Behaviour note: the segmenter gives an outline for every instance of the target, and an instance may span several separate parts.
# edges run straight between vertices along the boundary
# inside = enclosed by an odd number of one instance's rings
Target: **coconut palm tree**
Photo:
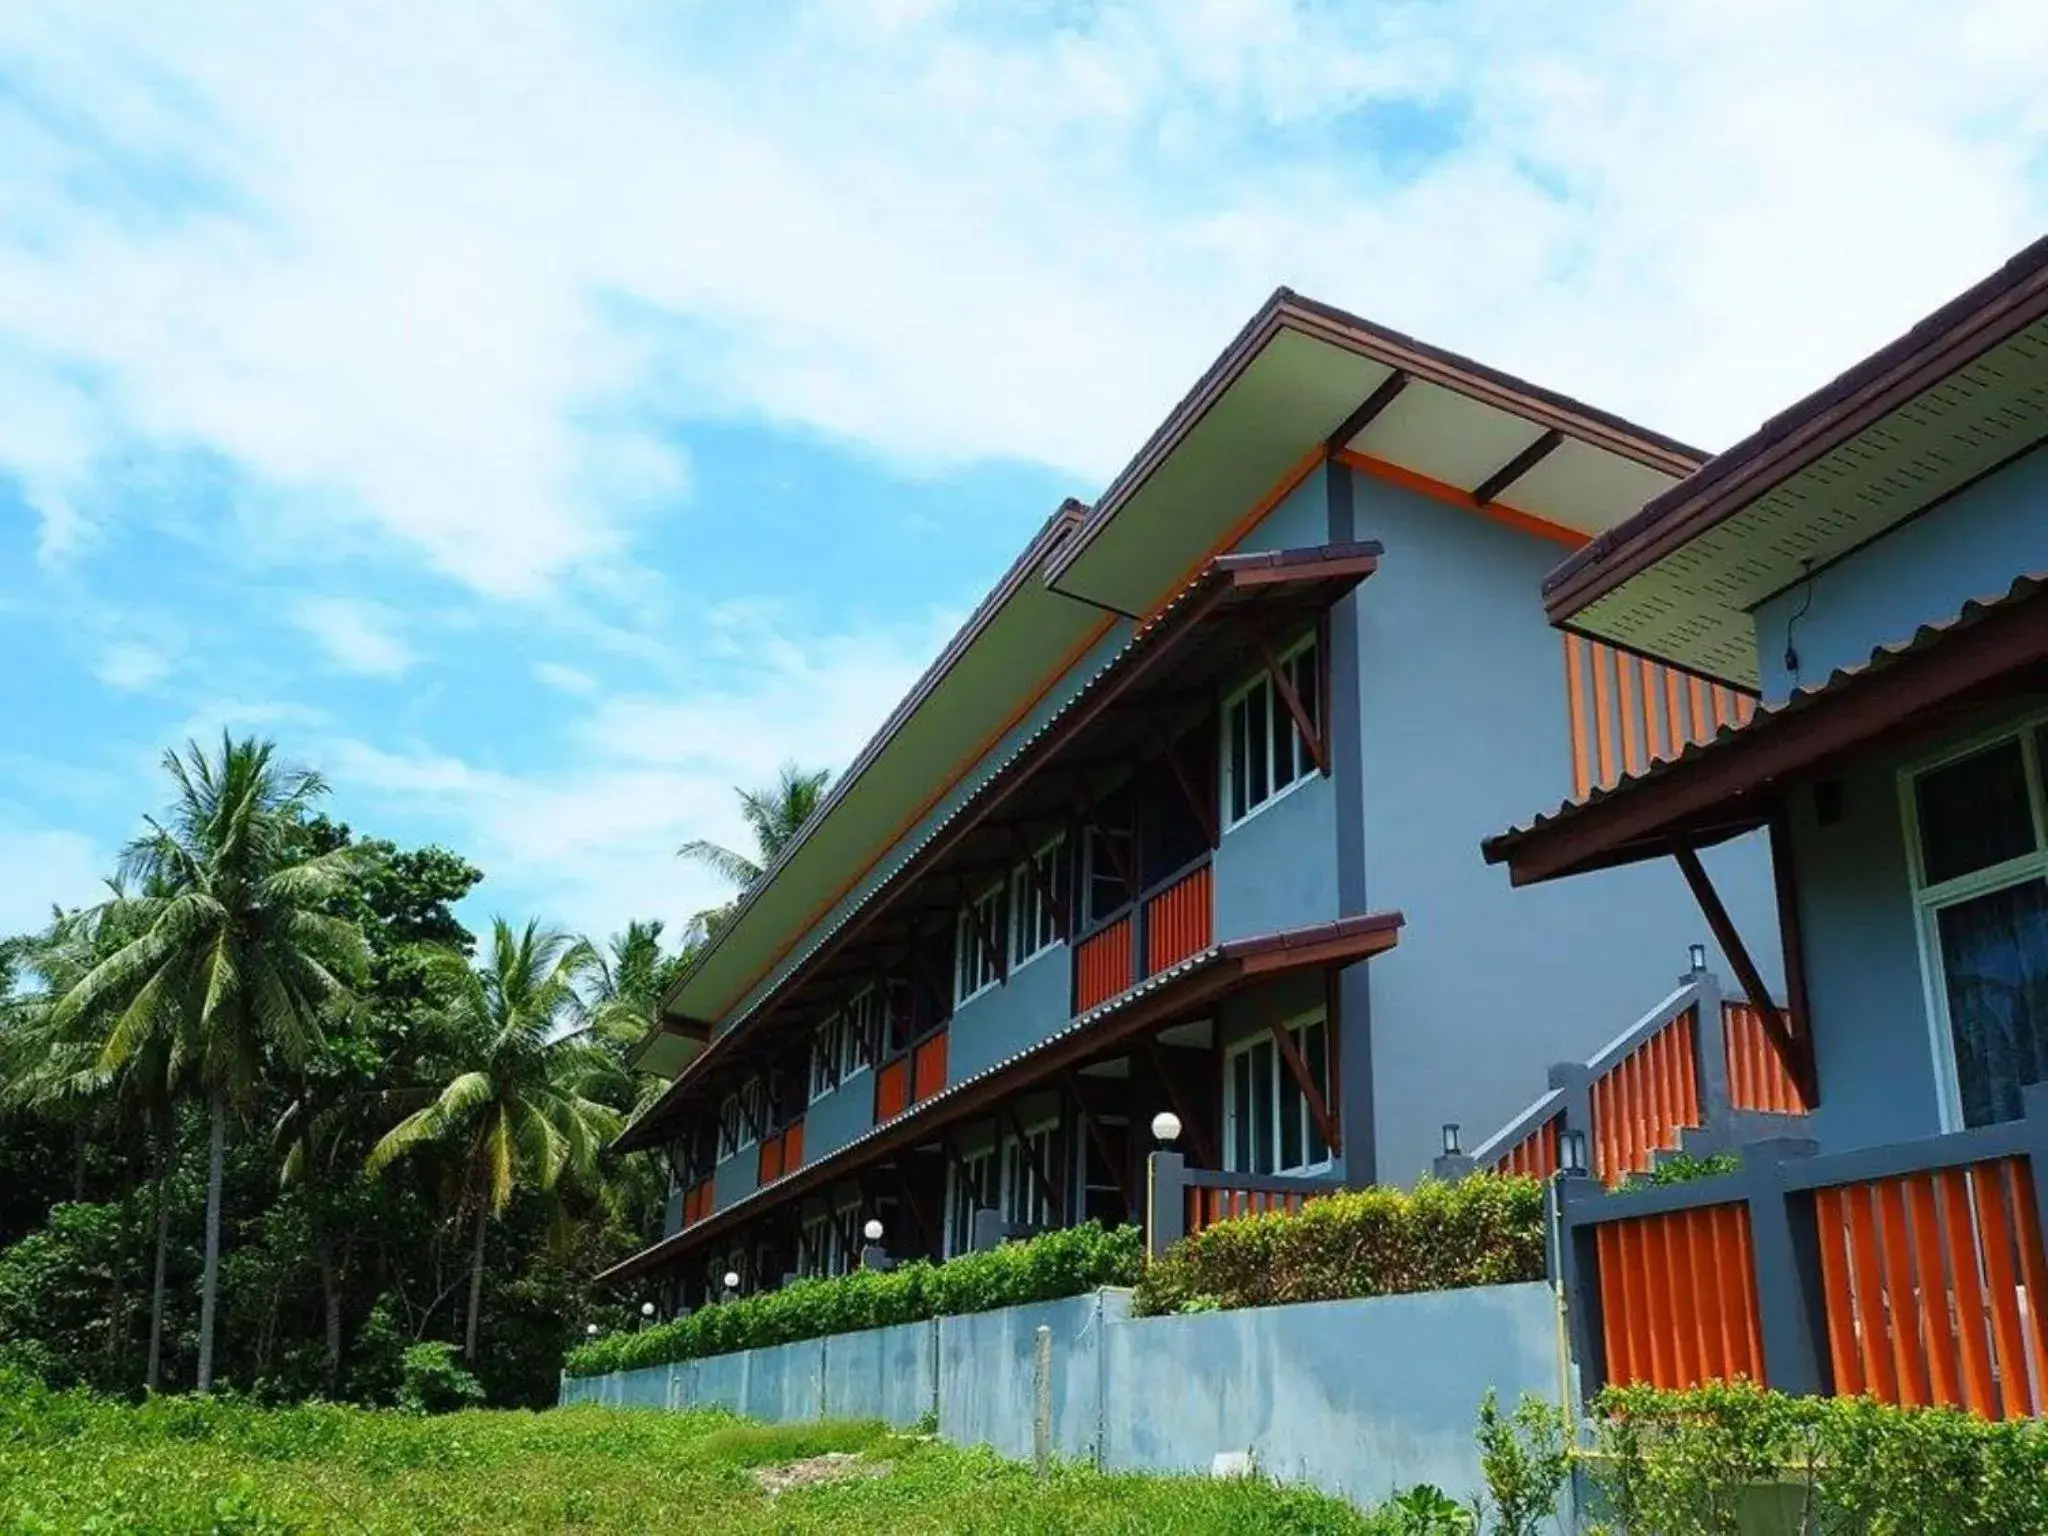
[[[214,757],[194,743],[163,756],[176,795],[163,820],[152,819],[121,856],[122,879],[144,895],[116,898],[108,915],[128,938],[70,987],[56,1010],[56,1022],[106,1021],[97,1064],[105,1071],[159,1074],[167,1093],[195,1087],[208,1106],[209,1154],[197,1385],[202,1394],[212,1387],[225,1148],[230,1119],[253,1099],[262,1073],[273,1065],[295,1068],[321,1039],[323,1014],[344,1001],[367,965],[367,950],[356,926],[325,911],[355,872],[354,849],[307,855],[298,826],[326,788],[318,775],[278,765],[272,742],[224,735]]]
[[[830,769],[802,770],[792,761],[781,766],[776,784],[763,789],[737,790],[743,818],[753,835],[756,847],[752,857],[702,838],[682,845],[678,855],[711,870],[744,891],[757,883],[819,805],[830,781]],[[698,936],[714,932],[732,911],[731,904],[696,914],[691,923]]]
[[[617,1054],[596,1037],[580,987],[595,960],[589,945],[530,921],[521,932],[497,918],[481,970],[453,951],[433,951],[427,961],[430,980],[441,1000],[448,1049],[459,1070],[379,1140],[368,1157],[369,1172],[377,1174],[399,1157],[430,1148],[454,1154],[463,1175],[455,1219],[474,1218],[464,1354],[476,1359],[487,1229],[522,1185],[552,1194],[567,1177],[594,1186],[602,1149],[623,1123],[620,1113],[605,1102],[623,1072]]]

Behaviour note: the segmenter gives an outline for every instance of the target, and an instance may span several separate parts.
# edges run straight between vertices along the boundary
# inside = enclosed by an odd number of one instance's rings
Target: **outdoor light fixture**
[[[1583,1175],[1587,1172],[1585,1132],[1576,1130],[1568,1130],[1560,1137],[1560,1152],[1561,1164],[1560,1171],[1568,1175]]]
[[[1689,948],[1690,968],[1693,974],[1699,974],[1704,972],[1706,968],[1706,950],[1704,944],[1694,943]]]
[[[1151,1133],[1158,1142],[1169,1145],[1176,1141],[1182,1133],[1182,1123],[1179,1117],[1171,1111],[1162,1111],[1154,1116],[1150,1124]]]
[[[586,1325],[586,1336],[594,1339],[599,1335],[600,1329],[598,1324],[593,1322]]]
[[[1444,1156],[1451,1157],[1461,1155],[1460,1138],[1460,1124],[1452,1122],[1442,1124],[1442,1148]]]
[[[723,1277],[723,1288],[729,1292],[738,1290],[740,1278],[737,1272],[728,1270]]]
[[[869,1243],[881,1243],[885,1230],[882,1222],[877,1218],[870,1218],[863,1227],[863,1233]]]
[[[640,1310],[643,1318],[652,1319],[656,1312],[656,1306],[653,1300],[643,1302]]]

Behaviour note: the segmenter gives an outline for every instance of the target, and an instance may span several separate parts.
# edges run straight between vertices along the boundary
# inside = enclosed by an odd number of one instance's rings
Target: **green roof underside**
[[[2048,318],[2007,339],[1772,488],[1746,507],[1697,536],[1571,616],[1571,628],[1751,690],[1761,683],[1752,610],[1803,578],[1806,561],[1818,569],[1860,547],[2048,438]]]

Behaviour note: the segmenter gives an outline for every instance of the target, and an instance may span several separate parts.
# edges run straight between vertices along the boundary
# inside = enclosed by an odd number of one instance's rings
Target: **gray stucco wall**
[[[1792,633],[1800,661],[1799,681],[1810,687],[1824,681],[1834,669],[1864,662],[1876,646],[1908,639],[1918,625],[1950,619],[1968,600],[2002,594],[2019,573],[2048,571],[2048,447],[2038,449],[1815,575],[1809,592],[1803,582],[1758,607],[1755,619],[1765,698],[1776,702],[1789,694],[1795,682],[1784,666],[1788,622],[1805,607]]]
[[[1336,860],[1336,790],[1333,780],[1317,773],[1223,834],[1213,860],[1215,935],[1220,940],[1272,932],[1291,927],[1330,921],[1338,915]]]
[[[1942,1131],[1940,1093],[1911,889],[1899,773],[2028,711],[2009,707],[1976,713],[1939,738],[1916,744],[1908,752],[1873,755],[1839,778],[1840,820],[1825,826],[1818,823],[1812,782],[1801,784],[1790,797],[1794,852],[1821,1101],[1811,1121],[1811,1134],[1830,1151],[1936,1134]]]
[[[1691,943],[1713,941],[1677,869],[1661,862],[1517,891],[1478,852],[1481,839],[1556,806],[1570,791],[1568,715],[1559,636],[1544,622],[1539,584],[1561,547],[1365,475],[1352,474],[1352,536],[1384,541],[1382,565],[1356,596],[1365,909],[1400,909],[1408,919],[1397,948],[1364,966],[1371,1032],[1370,1089],[1377,1178],[1407,1183],[1429,1167],[1445,1121],[1460,1121],[1473,1145],[1542,1092],[1549,1063],[1585,1058],[1669,990]],[[1766,845],[1754,838],[1709,853],[1706,865],[1771,986],[1783,975]],[[1346,993],[1346,1077],[1357,1055],[1356,983]]]
[[[849,1142],[872,1127],[874,1110],[874,1075],[872,1070],[863,1070],[811,1104],[804,1114],[803,1154],[806,1162],[812,1162]]]
[[[1026,1047],[1066,1022],[1071,1013],[1072,979],[1071,950],[1062,943],[1034,957],[1001,984],[957,1007],[948,1033],[947,1068],[949,1081],[958,1081]]]
[[[1562,1384],[1555,1302],[1548,1285],[1537,1284],[1135,1320],[1107,1330],[1104,1467],[1116,1471],[1208,1472],[1218,1456],[1249,1453],[1260,1472],[1372,1504],[1419,1482],[1430,1482],[1462,1503],[1484,1487],[1472,1438],[1477,1408],[1489,1388],[1510,1408],[1526,1393],[1557,1404]]]
[[[749,1194],[757,1187],[759,1168],[759,1146],[747,1146],[714,1168],[712,1206],[714,1210],[723,1209]],[[811,1156],[806,1139],[806,1157]]]
[[[1043,1324],[1052,1332],[1051,1429],[1055,1453],[1067,1458],[1094,1458],[1101,1434],[1102,1358],[1105,1324],[1129,1314],[1128,1292],[1102,1291],[1089,1295],[939,1320],[938,1424],[940,1435],[958,1444],[987,1444],[1004,1456],[1021,1459],[1032,1456],[1036,1331]]]
[[[938,1385],[938,1323],[934,1320],[832,1336],[824,1344],[824,1416],[841,1419],[879,1419],[902,1428],[915,1424],[936,1406]]]

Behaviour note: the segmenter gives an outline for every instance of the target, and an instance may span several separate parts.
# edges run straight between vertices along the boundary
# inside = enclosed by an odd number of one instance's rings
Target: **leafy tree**
[[[194,743],[163,756],[176,795],[163,821],[153,819],[123,854],[122,871],[143,896],[117,898],[111,918],[135,934],[70,987],[56,1011],[56,1020],[108,1020],[98,1064],[107,1071],[161,1069],[166,1092],[193,1083],[206,1101],[209,1124],[209,1170],[198,1354],[198,1389],[211,1391],[219,1281],[222,1181],[229,1117],[255,1097],[265,1067],[274,1062],[295,1069],[319,1045],[323,1015],[342,1003],[367,966],[367,950],[356,926],[323,910],[349,881],[359,860],[352,849],[309,854],[300,831],[305,817],[326,789],[318,774],[279,767],[271,742],[224,736],[213,758]]]
[[[476,1359],[489,1222],[506,1210],[521,1185],[552,1195],[565,1176],[594,1185],[603,1148],[622,1123],[618,1111],[602,1100],[621,1075],[618,1058],[594,1036],[579,985],[595,958],[586,944],[530,921],[520,932],[497,918],[482,970],[450,950],[437,951],[426,962],[442,1001],[454,1072],[424,1106],[407,1115],[377,1142],[366,1164],[376,1174],[402,1156],[431,1148],[453,1152],[460,1177],[458,1220],[467,1209],[474,1221],[464,1356]]]
[[[752,857],[714,842],[699,839],[683,844],[678,855],[713,871],[743,891],[756,884],[821,803],[831,776],[829,770],[803,770],[793,762],[782,765],[775,785],[755,790],[738,790],[742,817],[754,837],[755,851]],[[697,914],[693,922],[701,933],[714,932],[732,911],[730,905]]]

